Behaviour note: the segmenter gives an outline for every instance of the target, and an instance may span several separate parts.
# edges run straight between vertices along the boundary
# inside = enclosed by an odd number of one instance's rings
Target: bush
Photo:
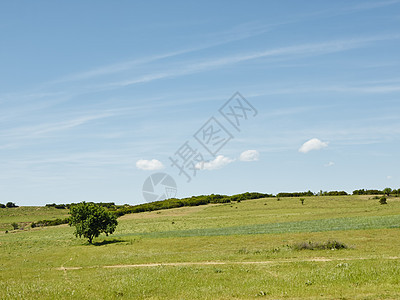
[[[0,208],[6,208],[6,205],[0,203]]]
[[[11,202],[7,202],[6,207],[9,208],[13,208],[18,207],[15,203]]]
[[[387,200],[386,197],[381,197],[379,201],[380,204],[382,205],[387,204]]]
[[[293,245],[292,248],[296,250],[331,250],[336,249],[334,250],[346,249],[349,247],[348,246],[341,242],[334,240],[328,240],[327,242],[321,243],[308,241],[310,242],[303,242]]]
[[[68,224],[69,222],[69,218],[61,219],[57,218],[59,219],[51,220],[41,220],[36,222],[32,222],[31,224],[31,228],[49,226],[55,226],[63,224]]]
[[[11,226],[12,226],[14,230],[16,230],[20,227],[19,226],[17,223],[13,222],[12,224],[11,222]]]

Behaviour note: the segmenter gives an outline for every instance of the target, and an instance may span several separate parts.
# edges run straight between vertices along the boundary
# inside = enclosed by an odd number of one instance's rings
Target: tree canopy
[[[103,207],[93,203],[82,202],[71,206],[70,211],[71,216],[69,220],[69,226],[76,226],[75,235],[81,237],[87,238],[90,244],[91,242],[92,244],[93,238],[98,237],[101,233],[105,233],[106,235],[111,234],[115,231],[116,227],[118,224],[116,215],[108,211]]]

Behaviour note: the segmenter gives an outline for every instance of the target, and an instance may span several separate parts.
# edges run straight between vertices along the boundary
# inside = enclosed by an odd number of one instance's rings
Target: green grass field
[[[89,245],[86,240],[73,237],[73,228],[66,225],[31,229],[27,224],[35,220],[68,217],[68,211],[51,208],[25,207],[0,210],[0,299],[230,299],[400,299],[400,199],[388,198],[388,205],[382,205],[366,196],[342,196],[338,197],[308,197],[302,206],[298,198],[273,198],[243,201],[239,203],[220,204],[173,209],[121,216],[115,235],[95,239],[95,245]],[[348,245],[349,249],[337,250],[294,250],[292,245],[305,241],[324,242],[330,239],[338,240]],[[25,230],[12,230],[12,221],[25,226]]]

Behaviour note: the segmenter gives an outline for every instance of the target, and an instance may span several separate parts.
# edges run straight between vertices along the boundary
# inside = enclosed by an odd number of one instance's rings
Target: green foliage
[[[70,208],[70,204],[58,204],[54,203],[52,204],[46,204],[45,207],[53,207],[57,209],[68,209]]]
[[[11,227],[12,226],[14,230],[16,230],[20,227],[19,226],[16,222],[12,222],[14,223],[11,223]]]
[[[294,192],[292,193],[284,192],[279,193],[275,196],[280,197],[299,197],[310,196],[314,196],[314,193],[310,191],[306,191],[308,192]]]
[[[195,206],[204,205],[212,203],[228,203],[234,201],[240,202],[246,200],[273,197],[273,195],[254,192],[246,192],[246,193],[229,196],[216,194],[195,196],[189,198],[177,199],[174,198],[165,200],[148,203],[132,206],[124,206],[116,210],[115,213],[118,217],[126,214],[161,210],[181,207],[188,206]]]
[[[388,196],[390,196],[391,192],[392,194],[392,189],[390,188],[385,188],[383,191],[384,194]]]
[[[38,227],[51,226],[55,226],[63,224],[68,224],[70,219],[68,218],[66,218],[62,219],[58,218],[54,220],[40,220],[36,222],[32,222],[31,225],[32,228]]]
[[[305,198],[300,198],[300,201],[303,206],[304,204]]]
[[[94,237],[98,237],[101,233],[105,233],[106,235],[111,234],[115,231],[116,227],[118,224],[116,215],[108,211],[103,207],[93,203],[89,203],[83,202],[78,204],[72,205],[70,209],[71,216],[69,219],[69,226],[76,226],[75,235],[80,237],[84,237],[88,239],[89,243],[92,243]]]
[[[380,204],[382,205],[387,204],[387,200],[386,197],[381,197],[379,201]]]
[[[321,191],[319,195],[320,196],[343,196],[348,195],[348,193],[344,191],[328,191],[330,192],[325,191],[323,192]]]
[[[6,208],[6,205],[0,203],[0,208]]]
[[[14,208],[18,207],[15,203],[11,202],[7,202],[6,207],[9,208]]]
[[[303,242],[295,244],[292,248],[296,250],[334,250],[347,249],[348,247],[347,245],[339,241],[333,240],[327,240],[329,241],[323,243],[317,242],[310,242],[312,241],[307,242]]]
[[[370,190],[360,189],[361,190],[357,190],[353,191],[353,195],[379,195],[383,194],[383,191],[377,190],[372,190],[374,189]]]

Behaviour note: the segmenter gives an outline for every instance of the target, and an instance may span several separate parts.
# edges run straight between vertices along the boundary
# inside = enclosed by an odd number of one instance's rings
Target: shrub
[[[336,249],[334,250],[346,249],[349,247],[348,246],[341,242],[334,240],[327,240],[329,241],[323,243],[317,242],[310,242],[312,241],[306,242],[301,242],[296,244],[292,246],[293,249],[298,250],[325,250]]]
[[[300,201],[303,206],[304,204],[305,199],[304,198],[300,198]]]
[[[66,206],[64,204],[61,204],[53,206],[57,209],[66,209]]]
[[[11,222],[11,226],[12,226],[14,230],[16,230],[20,227],[19,226],[17,223],[13,222],[12,224]]]
[[[7,202],[6,207],[9,208],[13,208],[18,207],[15,203],[11,202]]]
[[[6,208],[6,205],[0,203],[0,208]]]
[[[31,224],[31,228],[47,226],[55,226],[63,224],[68,224],[69,222],[69,218],[61,219],[57,218],[59,219],[51,220],[41,220],[36,222],[32,222]]]
[[[380,204],[382,205],[387,204],[387,200],[386,197],[381,197],[379,201]]]

